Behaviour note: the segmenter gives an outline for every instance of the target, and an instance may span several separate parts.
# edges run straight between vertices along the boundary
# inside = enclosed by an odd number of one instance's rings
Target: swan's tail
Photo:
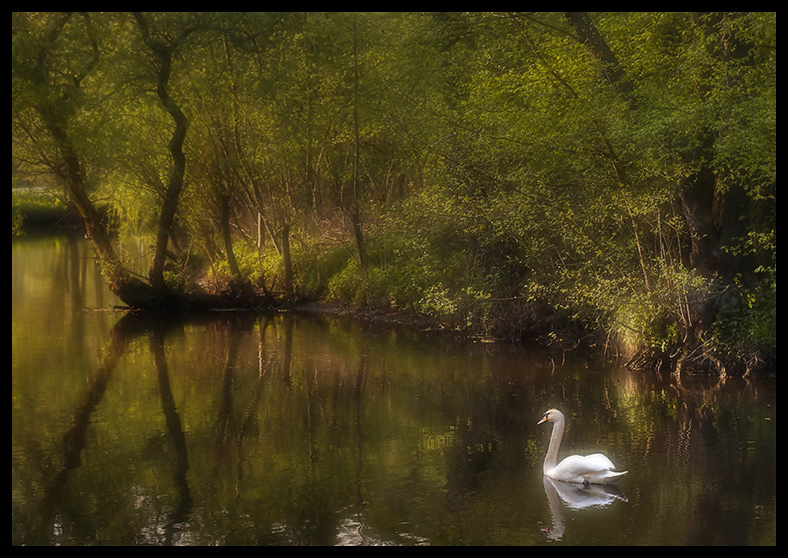
[[[599,484],[611,484],[616,482],[622,477],[628,473],[628,471],[605,471],[603,475],[597,477],[596,482]]]

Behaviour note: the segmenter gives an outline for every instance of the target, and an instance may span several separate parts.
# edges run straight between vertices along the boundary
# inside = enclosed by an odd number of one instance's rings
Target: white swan
[[[544,413],[543,418],[536,424],[541,424],[548,421],[553,423],[553,428],[543,468],[544,475],[556,480],[568,482],[588,484],[612,484],[628,472],[617,472],[612,462],[605,456],[601,454],[594,454],[586,456],[573,455],[566,458],[560,463],[556,465],[558,451],[561,443],[565,425],[565,419],[563,413],[556,409],[550,409]]]

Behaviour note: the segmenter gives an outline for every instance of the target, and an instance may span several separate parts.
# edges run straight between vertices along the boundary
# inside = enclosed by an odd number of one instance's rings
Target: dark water
[[[776,544],[776,382],[658,377],[576,362],[555,367],[549,357],[504,345],[463,343],[443,336],[314,316],[227,314],[171,322],[104,310],[117,302],[103,286],[84,242],[53,238],[13,241],[12,350],[12,544],[38,545],[591,545]],[[616,491],[595,491],[543,481],[541,465],[549,438],[549,427],[535,425],[548,407],[559,407],[567,416],[568,428],[560,454],[602,451],[628,473]]]

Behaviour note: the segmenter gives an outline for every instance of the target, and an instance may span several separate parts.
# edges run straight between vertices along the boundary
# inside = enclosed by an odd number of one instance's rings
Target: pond
[[[363,323],[326,315],[223,313],[174,319],[136,315],[113,310],[118,301],[104,287],[89,247],[80,238],[50,237],[12,240],[12,545],[776,545],[776,380],[665,376],[629,372],[612,366],[495,343],[472,343],[448,335]],[[559,407],[568,419],[560,454],[603,452],[628,473],[614,490],[543,480],[542,465],[550,435],[550,424],[536,425],[545,409]]]

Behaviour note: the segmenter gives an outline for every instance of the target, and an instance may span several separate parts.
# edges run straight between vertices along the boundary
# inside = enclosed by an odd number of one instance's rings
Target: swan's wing
[[[582,457],[582,459],[586,462],[587,466],[593,470],[599,471],[608,470],[612,471],[616,469],[615,465],[603,454],[598,453]]]
[[[606,484],[614,482],[627,472],[616,472],[614,464],[603,454],[593,454],[586,456],[572,455],[560,462],[551,473],[550,476],[555,479],[571,482],[586,482],[596,484]]]
[[[607,457],[602,454],[594,454],[586,456],[573,455],[566,458],[558,464],[557,468],[567,472],[578,476],[590,473],[597,473],[605,471],[614,470],[615,466]]]

